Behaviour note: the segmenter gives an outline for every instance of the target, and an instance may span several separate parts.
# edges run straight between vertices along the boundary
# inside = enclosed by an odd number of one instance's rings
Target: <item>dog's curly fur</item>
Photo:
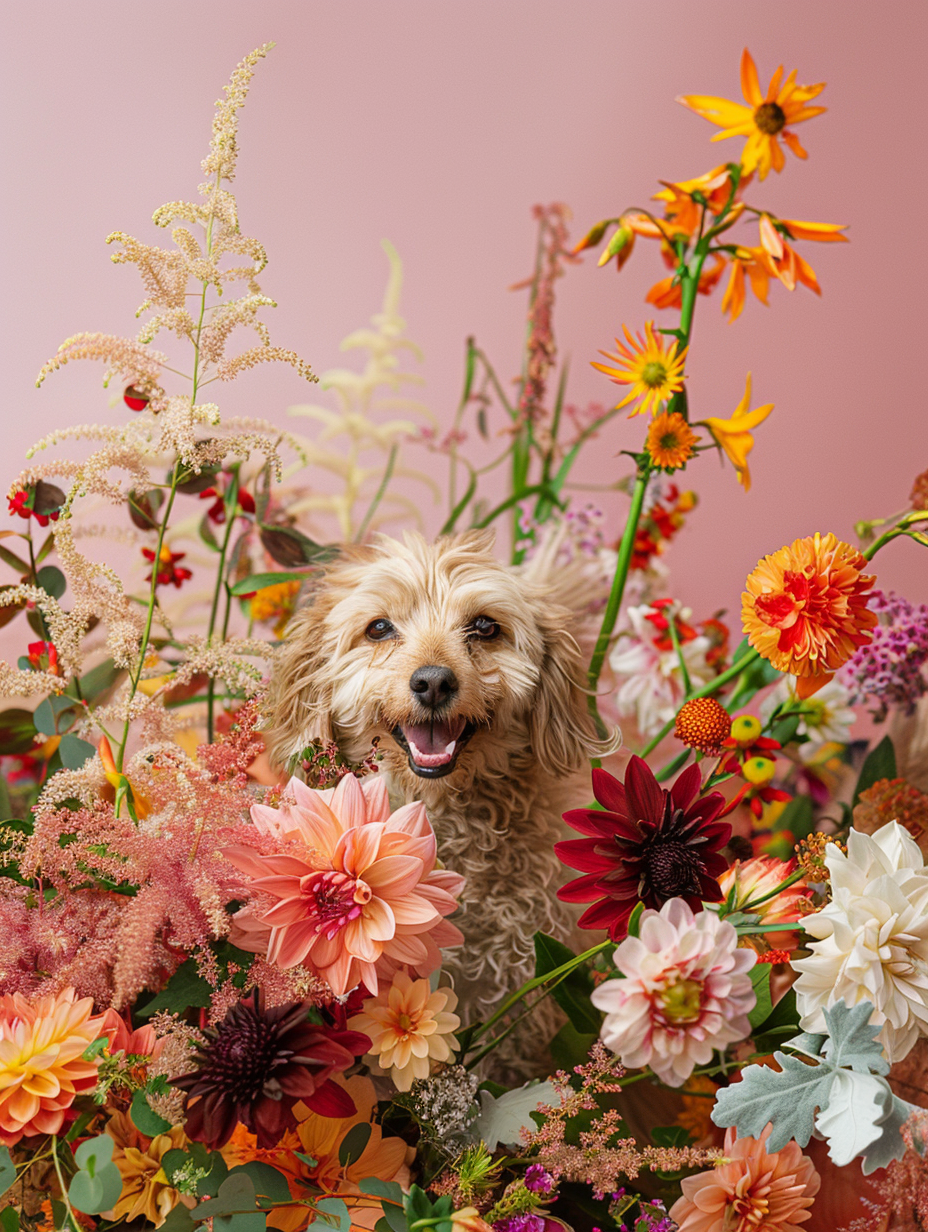
[[[390,793],[396,803],[422,799],[435,829],[443,862],[467,878],[457,922],[467,941],[446,962],[468,1013],[482,1014],[533,973],[533,932],[538,929],[566,940],[572,932],[572,913],[553,893],[562,872],[552,846],[562,834],[561,809],[586,798],[587,786],[569,796],[571,781],[589,756],[609,751],[616,741],[598,744],[582,686],[583,661],[571,629],[576,614],[558,600],[558,585],[550,564],[522,571],[501,565],[492,554],[493,535],[486,532],[468,532],[430,542],[415,534],[344,549],[323,575],[310,603],[291,622],[272,677],[266,735],[273,760],[288,763],[309,744],[335,740],[346,757],[359,762],[379,736]],[[429,721],[409,683],[413,673],[425,664],[451,668],[458,687],[441,714],[451,721],[469,720],[463,744],[445,777],[423,777],[411,768],[412,756],[402,744],[402,725]],[[485,642],[473,633],[473,622],[480,616],[499,625],[498,636]],[[372,642],[366,632],[377,619],[390,620],[396,636]]]

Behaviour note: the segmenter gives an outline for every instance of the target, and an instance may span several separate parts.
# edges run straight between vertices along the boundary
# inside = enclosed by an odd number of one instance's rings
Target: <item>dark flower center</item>
[[[670,822],[670,833],[657,836],[644,853],[641,870],[641,881],[639,892],[642,896],[647,885],[663,899],[686,894],[699,894],[701,889],[699,874],[703,866],[697,848],[689,844],[678,832],[683,815],[678,813]]]
[[[764,135],[773,136],[779,133],[784,127],[787,120],[784,110],[775,102],[765,102],[756,108],[754,115],[754,120],[757,127]]]
[[[217,1037],[209,1050],[205,1073],[210,1083],[220,1088],[235,1102],[252,1103],[262,1095],[279,1100],[281,1094],[279,1085],[273,1076],[275,1070],[289,1062],[293,1055],[292,1050],[283,1048],[276,1025],[253,1017],[239,1017],[237,1022],[222,1024],[218,1029]]]

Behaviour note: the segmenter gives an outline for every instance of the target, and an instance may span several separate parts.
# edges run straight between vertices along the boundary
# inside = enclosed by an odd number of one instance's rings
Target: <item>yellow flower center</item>
[[[775,102],[764,102],[754,111],[754,122],[761,133],[770,136],[778,134],[784,127],[787,121],[786,115],[782,108]]]
[[[748,760],[743,764],[742,771],[743,776],[751,785],[761,786],[771,781],[774,776],[776,767],[774,761],[768,758],[758,756]]]
[[[702,986],[699,982],[691,980],[679,980],[665,988],[659,995],[662,1011],[665,1017],[676,1023],[691,1022],[699,1018],[701,1007]]]
[[[666,366],[661,362],[656,360],[647,362],[642,369],[640,378],[643,384],[650,389],[656,388],[665,383],[668,374]]]
[[[400,1029],[405,1032],[409,1032],[413,1026],[412,1020],[409,1015],[405,1013],[401,1013],[397,1019],[397,1023]]]
[[[762,729],[761,722],[753,715],[743,715],[735,719],[732,724],[731,735],[738,743],[746,746],[753,743],[760,736]]]
[[[668,432],[660,437],[659,442],[660,448],[667,450],[677,449],[681,446],[678,438],[674,432]]]
[[[726,1212],[723,1226],[726,1232],[751,1232],[765,1225],[769,1212],[769,1200],[752,1193],[748,1194],[736,1196]]]

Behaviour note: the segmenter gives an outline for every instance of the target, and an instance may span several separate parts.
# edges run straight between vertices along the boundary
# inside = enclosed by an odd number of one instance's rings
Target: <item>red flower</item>
[[[191,571],[184,567],[177,568],[176,563],[185,557],[186,553],[172,553],[167,546],[162,546],[160,554],[157,575],[157,585],[172,584],[179,589],[183,582],[193,576]],[[142,548],[142,554],[147,561],[154,563],[156,556],[154,550],[147,548]],[[145,581],[150,581],[152,577],[151,571],[146,577]]]
[[[320,1116],[347,1117],[356,1112],[351,1098],[330,1076],[347,1069],[372,1046],[369,1037],[359,1032],[335,1029],[309,1021],[307,1006],[296,1002],[263,1010],[243,1001],[234,1006],[216,1028],[205,1032],[209,1042],[198,1050],[194,1072],[172,1080],[172,1084],[187,1093],[185,1131],[190,1138],[217,1150],[228,1142],[238,1122],[257,1135],[259,1147],[274,1147],[287,1130],[297,1127],[293,1107],[298,1101]]]
[[[44,671],[56,676],[61,674],[58,662],[57,650],[53,642],[37,641],[28,645],[28,660],[32,668]]]
[[[213,503],[207,511],[207,517],[217,525],[224,524],[226,516],[224,496],[215,487],[210,487],[203,490],[199,496],[200,500],[215,498]],[[253,514],[256,508],[254,498],[244,489],[240,489],[237,496],[238,506],[243,513]]]
[[[697,911],[702,901],[720,901],[723,897],[717,879],[728,863],[719,853],[731,835],[730,825],[717,819],[726,801],[717,791],[700,798],[701,776],[698,765],[688,766],[669,790],[661,788],[647,764],[635,755],[628,764],[624,786],[605,770],[593,769],[593,792],[603,811],[584,808],[564,813],[565,823],[589,837],[557,843],[555,849],[560,861],[587,874],[557,890],[563,902],[593,902],[578,922],[583,928],[608,928],[611,939],[619,940],[626,934],[628,921],[639,900],[648,908],[658,909],[670,898],[679,897]]]
[[[50,521],[57,521],[62,507],[66,501],[65,493],[55,485],[40,481],[35,485],[26,489],[18,489],[8,499],[8,511],[10,515],[17,515],[25,519],[33,517],[42,528],[47,527]]]

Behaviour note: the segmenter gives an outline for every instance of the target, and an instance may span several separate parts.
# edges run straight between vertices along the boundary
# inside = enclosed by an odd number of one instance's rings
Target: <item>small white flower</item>
[[[635,714],[638,730],[644,737],[656,734],[666,722],[673,718],[685,697],[683,676],[676,650],[660,650],[653,641],[658,632],[646,618],[659,610],[647,605],[627,608],[626,615],[631,628],[629,635],[618,641],[610,656],[609,662],[619,684],[616,696],[617,709],[621,718]],[[711,647],[709,639],[700,635],[683,644],[680,651],[693,687],[698,688],[707,683],[714,675],[705,658]],[[685,621],[693,615],[689,608],[676,612]]]
[[[871,836],[851,830],[846,856],[831,843],[826,850],[825,858],[834,898],[820,911],[802,918],[802,926],[816,940],[810,944],[811,956],[791,963],[801,974],[795,985],[802,1028],[812,1032],[826,1032],[823,1010],[843,998],[848,1007],[868,1000],[875,1006],[870,1021],[882,1027],[879,1038],[891,1063],[905,1057],[921,1035],[928,1034],[928,874],[920,849],[898,822],[891,822]]]
[[[789,710],[802,706],[804,711],[797,728],[797,734],[808,737],[807,742],[799,746],[799,756],[806,762],[812,760],[822,746],[830,742],[845,744],[850,741],[850,728],[858,717],[849,705],[851,694],[836,678],[817,691],[813,697],[800,701],[796,696],[793,677],[783,677],[760,705],[760,714],[766,720],[777,706],[786,703]]]

